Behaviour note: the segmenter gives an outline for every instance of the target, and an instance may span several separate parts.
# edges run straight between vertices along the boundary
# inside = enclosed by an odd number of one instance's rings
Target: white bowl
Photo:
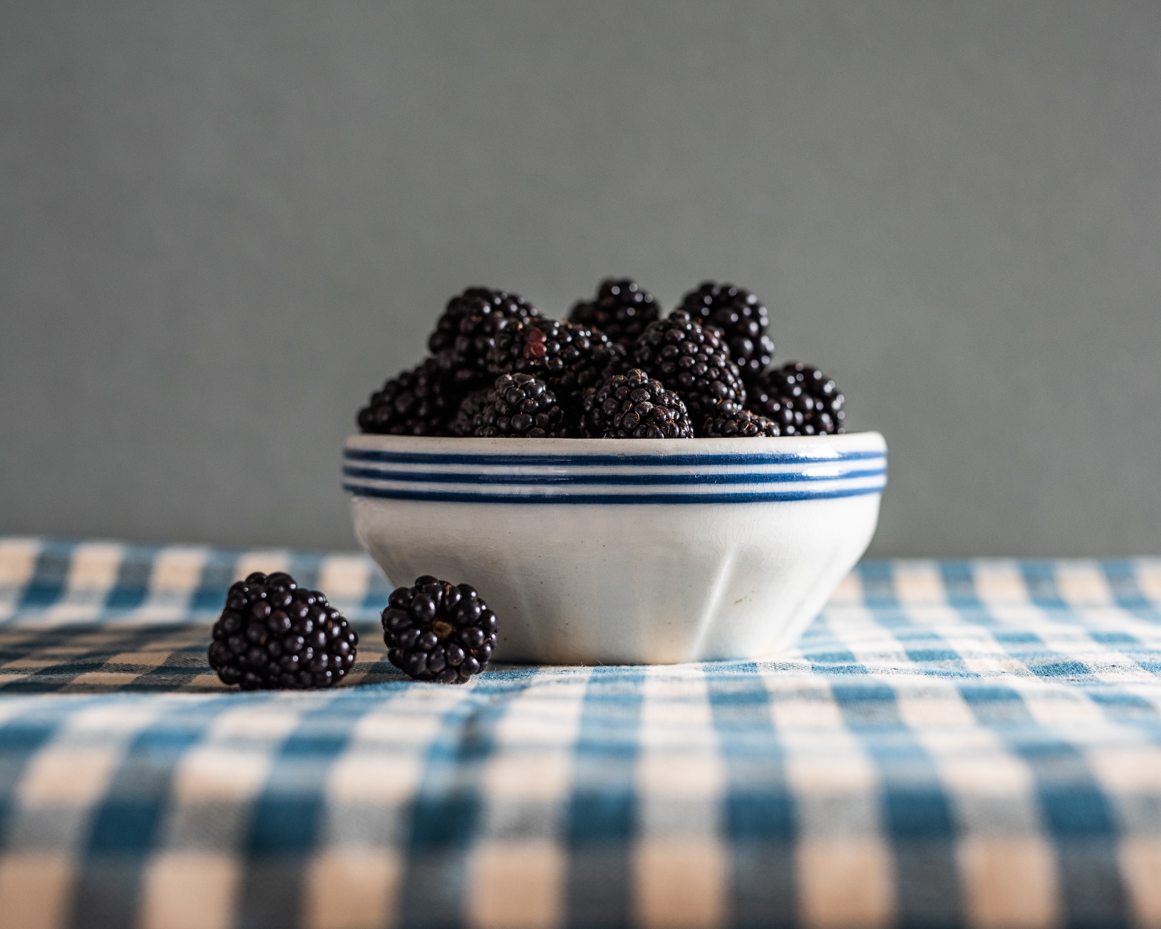
[[[409,584],[424,574],[474,585],[499,618],[498,661],[580,664],[663,663],[770,656],[792,645],[866,548],[874,532],[886,471],[886,445],[881,435],[872,432],[836,436],[673,440],[495,439],[354,435],[346,443],[344,472],[358,538],[394,584]]]

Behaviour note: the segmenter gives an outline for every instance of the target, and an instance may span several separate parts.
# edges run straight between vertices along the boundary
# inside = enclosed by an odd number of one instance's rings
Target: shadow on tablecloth
[[[98,694],[120,692],[169,692],[202,693],[237,691],[222,684],[207,662],[212,625],[115,625],[97,626],[88,623],[47,628],[26,627],[0,630],[0,696],[53,693],[76,694]],[[371,625],[358,628],[360,639],[357,663],[341,686],[408,680],[386,660],[385,648]]]

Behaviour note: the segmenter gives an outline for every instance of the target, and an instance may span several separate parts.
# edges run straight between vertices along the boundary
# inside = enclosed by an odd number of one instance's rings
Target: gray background
[[[633,274],[668,306],[705,277],[751,287],[770,306],[779,359],[801,358],[829,369],[847,394],[853,427],[883,431],[891,448],[891,476],[874,555],[1112,555],[1161,551],[1161,110],[1161,3],[541,3],[63,2],[3,0],[0,16],[0,532],[352,548],[338,454],[356,409],[384,378],[422,357],[426,333],[448,296],[475,282],[516,290],[557,316],[608,274]]]

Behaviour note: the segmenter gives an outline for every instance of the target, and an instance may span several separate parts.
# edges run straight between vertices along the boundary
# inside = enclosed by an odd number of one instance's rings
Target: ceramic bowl
[[[394,584],[409,584],[424,573],[475,586],[500,619],[497,661],[579,664],[663,663],[770,656],[791,646],[865,550],[873,534],[886,477],[886,444],[877,432],[835,436],[673,440],[499,439],[355,435],[346,442],[344,472],[358,538]]]

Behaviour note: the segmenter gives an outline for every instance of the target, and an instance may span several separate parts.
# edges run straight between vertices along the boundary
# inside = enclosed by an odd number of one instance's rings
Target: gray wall
[[[555,316],[609,273],[634,275],[668,305],[705,277],[737,281],[770,305],[779,358],[814,361],[832,371],[847,394],[853,427],[883,431],[891,448],[891,479],[874,554],[1120,554],[1161,551],[1161,3],[1135,3],[544,3],[64,2],[0,2],[0,532],[336,547],[355,544],[338,482],[339,450],[357,407],[384,378],[420,358],[427,330],[449,295],[476,282],[517,290]]]

